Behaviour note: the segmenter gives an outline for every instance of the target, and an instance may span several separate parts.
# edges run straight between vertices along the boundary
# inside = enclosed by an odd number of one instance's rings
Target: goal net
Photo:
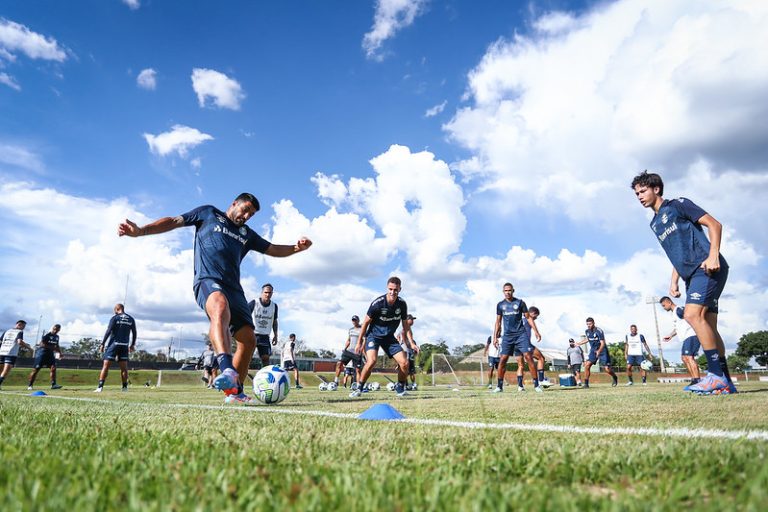
[[[484,372],[487,372],[487,366],[480,357],[472,357],[472,356],[461,358],[444,354],[432,354],[430,372],[433,386],[478,386],[487,384]]]

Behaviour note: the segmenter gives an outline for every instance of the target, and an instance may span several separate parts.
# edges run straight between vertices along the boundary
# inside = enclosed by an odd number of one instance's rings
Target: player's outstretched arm
[[[184,222],[182,216],[164,217],[142,227],[139,226],[131,220],[127,219],[118,225],[118,236],[123,236],[136,237],[163,233],[184,226]]]
[[[704,214],[697,222],[707,228],[710,240],[710,250],[707,259],[701,264],[701,268],[707,273],[713,273],[719,271],[720,267],[719,254],[720,246],[722,235],[722,224],[709,214]]]
[[[311,240],[305,237],[301,237],[295,245],[287,245],[271,244],[266,251],[266,254],[273,257],[286,257],[307,250],[312,244]]]

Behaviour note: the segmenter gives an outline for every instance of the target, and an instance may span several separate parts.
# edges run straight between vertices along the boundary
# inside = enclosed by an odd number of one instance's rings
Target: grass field
[[[383,390],[350,400],[344,390],[320,393],[315,386],[293,391],[279,406],[222,406],[222,394],[203,389],[195,374],[164,373],[161,388],[133,385],[128,393],[121,393],[113,371],[104,393],[93,395],[95,371],[64,371],[60,380],[66,387],[43,397],[30,397],[23,382],[24,371],[14,370],[18,374],[4,385],[0,400],[2,510],[271,510],[287,508],[299,510],[679,510],[683,509],[765,511],[768,503],[768,383],[743,383],[737,396],[695,397],[681,392],[679,385],[656,385],[612,388],[602,383],[589,390],[552,388],[543,394],[508,392],[495,396],[480,388],[424,387],[403,399]],[[407,422],[361,421],[355,417],[375,403],[389,402],[408,418]],[[154,381],[156,373],[131,372],[131,382]],[[710,433],[714,429],[737,433],[730,437]],[[646,428],[633,434],[610,429]],[[320,381],[307,375],[307,384]],[[606,428],[600,432],[589,432],[592,427]]]

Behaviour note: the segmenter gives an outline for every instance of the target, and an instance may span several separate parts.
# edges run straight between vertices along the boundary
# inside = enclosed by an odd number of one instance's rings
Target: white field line
[[[694,428],[662,428],[640,427],[636,428],[616,427],[588,427],[568,425],[470,422],[434,419],[407,418],[398,420],[387,420],[421,425],[475,429],[511,430],[531,432],[568,433],[578,433],[600,435],[633,435],[638,436],[701,439],[707,438],[716,439],[768,441],[768,431],[755,430],[749,431],[718,430]],[[48,395],[42,398],[128,406],[163,407],[183,409],[235,411],[245,413],[264,413],[354,419],[358,417],[358,413],[342,413],[326,411],[289,409],[277,407],[230,405],[182,404],[135,402],[126,402],[113,400],[78,397],[69,397]],[[4,394],[27,395],[20,393],[0,392]]]

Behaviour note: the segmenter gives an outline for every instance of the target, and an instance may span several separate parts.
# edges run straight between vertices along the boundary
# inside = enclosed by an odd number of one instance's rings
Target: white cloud
[[[124,4],[128,6],[131,10],[137,10],[141,7],[140,0],[121,0]]]
[[[40,172],[44,170],[44,166],[42,161],[38,155],[27,148],[22,146],[0,143],[0,164],[4,164],[15,167],[36,172]]]
[[[425,112],[424,116],[427,118],[433,117],[443,112],[447,104],[447,99],[441,103],[430,108]]]
[[[141,71],[137,77],[137,85],[141,88],[148,90],[155,90],[157,85],[157,73],[154,69],[150,68],[146,68]]]
[[[32,31],[27,27],[21,24],[0,17],[0,48],[5,55],[18,52],[22,53],[28,57],[34,59],[51,60],[61,62],[67,59],[67,53],[65,49],[60,46],[56,40]]]
[[[385,41],[393,37],[400,30],[411,25],[417,16],[423,13],[427,0],[377,0],[373,25],[370,31],[364,35],[362,45],[368,58],[379,60],[383,59],[381,48]]]
[[[483,189],[496,192],[501,210],[527,206],[564,214],[578,222],[585,222],[616,231],[624,230],[634,221],[631,209],[638,206],[627,198],[627,182],[642,168],[660,169],[668,181],[680,179],[696,161],[710,162],[714,172],[765,173],[768,126],[763,122],[768,106],[768,53],[763,50],[768,46],[768,4],[731,1],[702,3],[626,0],[602,5],[579,17],[566,13],[550,13],[534,22],[535,34],[495,42],[469,77],[468,96],[474,104],[459,110],[445,128],[452,139],[471,151],[471,158],[454,166]],[[601,208],[584,208],[599,201]],[[535,179],[537,187],[530,187],[530,179]]]
[[[206,141],[215,139],[211,135],[201,132],[197,129],[182,125],[174,125],[170,131],[154,135],[147,133],[142,134],[149,146],[150,151],[160,156],[166,156],[175,152],[182,158],[186,158],[189,150]]]
[[[0,72],[0,83],[18,91],[22,90],[20,86],[13,77],[4,72]]]
[[[210,69],[194,68],[191,77],[194,90],[197,96],[200,107],[204,107],[209,99],[218,107],[235,110],[239,110],[245,95],[240,84],[235,80],[220,72]]]

